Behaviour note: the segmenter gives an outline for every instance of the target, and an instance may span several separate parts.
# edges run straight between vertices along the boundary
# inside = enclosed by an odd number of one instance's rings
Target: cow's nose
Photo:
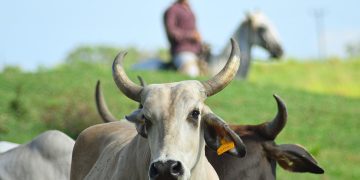
[[[184,171],[182,164],[178,161],[169,160],[164,162],[160,161],[155,162],[150,165],[149,174],[150,178],[159,180],[162,179],[176,179],[181,176],[183,175]]]

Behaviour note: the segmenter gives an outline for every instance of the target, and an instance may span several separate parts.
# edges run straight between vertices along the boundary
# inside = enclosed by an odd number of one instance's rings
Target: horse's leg
[[[242,55],[240,68],[239,69],[237,73],[237,78],[242,79],[246,79],[250,68],[250,63],[251,65],[250,58],[248,57],[244,57],[246,56]]]

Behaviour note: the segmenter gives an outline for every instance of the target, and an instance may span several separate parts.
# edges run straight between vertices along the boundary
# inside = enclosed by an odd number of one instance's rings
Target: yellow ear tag
[[[226,152],[234,148],[235,146],[234,142],[232,141],[227,141],[223,139],[221,139],[221,145],[217,150],[217,154],[220,155],[221,155]]]

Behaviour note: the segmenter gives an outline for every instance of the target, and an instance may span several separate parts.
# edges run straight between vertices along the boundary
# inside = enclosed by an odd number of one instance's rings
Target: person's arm
[[[196,37],[196,32],[187,32],[177,27],[176,23],[177,15],[175,11],[171,10],[169,10],[166,15],[167,16],[165,19],[165,24],[168,35],[176,41],[191,40],[196,40],[195,35]]]

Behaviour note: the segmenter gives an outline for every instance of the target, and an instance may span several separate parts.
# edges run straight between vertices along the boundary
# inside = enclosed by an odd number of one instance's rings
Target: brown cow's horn
[[[226,87],[232,80],[235,76],[239,67],[240,63],[240,52],[239,47],[236,41],[235,41],[232,37],[231,42],[232,47],[231,54],[226,64],[222,70],[216,75],[212,78],[207,81],[203,82],[202,83],[205,89],[207,97],[211,96],[217,93]]]
[[[127,53],[126,52],[122,52],[118,54],[115,59],[112,66],[113,74],[113,78],[119,89],[129,98],[135,101],[140,102],[141,99],[140,94],[142,88],[143,87],[139,86],[130,80],[126,74],[122,65],[122,62],[124,58]]]
[[[278,109],[278,112],[275,118],[271,121],[266,123],[265,126],[264,131],[265,129],[265,135],[270,139],[274,140],[278,134],[279,134],[286,124],[287,120],[287,111],[285,103],[282,101],[280,97],[275,94],[273,95],[276,100]]]
[[[102,119],[105,123],[110,122],[114,122],[118,120],[112,115],[112,114],[109,110],[107,106],[101,90],[100,83],[100,81],[98,81],[96,87],[96,91],[95,96],[98,113],[99,113]]]

